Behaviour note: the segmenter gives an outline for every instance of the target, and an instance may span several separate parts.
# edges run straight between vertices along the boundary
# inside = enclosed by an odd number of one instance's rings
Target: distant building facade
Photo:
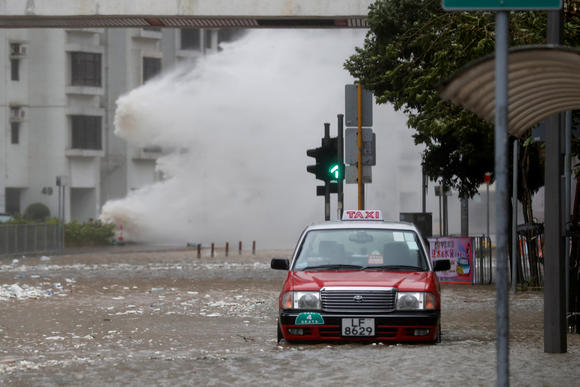
[[[64,212],[65,221],[75,220],[84,222],[99,215],[101,207],[106,201],[125,197],[130,191],[150,184],[161,178],[155,172],[155,161],[164,151],[159,147],[138,148],[115,136],[113,122],[117,98],[181,61],[193,61],[209,52],[217,52],[219,42],[237,39],[244,30],[176,29],[113,29],[0,29],[0,63],[4,64],[0,73],[0,80],[3,86],[0,90],[0,213],[23,213],[28,205],[38,202],[46,204],[54,217]]]

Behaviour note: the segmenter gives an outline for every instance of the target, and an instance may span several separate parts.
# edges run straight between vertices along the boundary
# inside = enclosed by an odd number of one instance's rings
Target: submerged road
[[[269,269],[270,258],[290,255],[290,251],[262,251],[256,255],[231,253],[227,258],[220,251],[214,259],[206,256],[198,259],[194,250],[138,251],[119,248],[108,251],[45,257],[25,257],[0,259],[0,386],[44,386],[241,385],[333,385],[495,385],[496,355],[495,330],[495,288],[491,286],[443,286],[443,343],[436,345],[381,344],[334,344],[290,345],[276,342],[277,297],[285,273]],[[547,354],[543,352],[543,293],[523,292],[510,297],[510,381],[512,385],[534,385],[561,386],[576,385],[580,374],[580,335],[569,334],[567,354]]]

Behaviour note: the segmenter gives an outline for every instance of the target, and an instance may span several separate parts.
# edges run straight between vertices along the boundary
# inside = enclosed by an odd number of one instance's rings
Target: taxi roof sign
[[[342,218],[343,221],[347,220],[378,221],[382,221],[383,219],[382,210],[344,210]]]

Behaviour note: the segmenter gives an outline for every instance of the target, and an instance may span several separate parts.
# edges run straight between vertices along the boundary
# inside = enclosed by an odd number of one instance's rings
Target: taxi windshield
[[[394,270],[427,271],[428,265],[417,234],[411,230],[363,229],[336,229],[310,230],[306,235],[301,245],[293,267],[294,271],[313,270]]]

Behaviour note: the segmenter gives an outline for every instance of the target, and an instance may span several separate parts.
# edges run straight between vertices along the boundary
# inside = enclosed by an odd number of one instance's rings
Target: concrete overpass
[[[366,19],[369,6],[374,0],[139,0],[2,0],[0,4],[0,28],[89,28],[112,27],[219,28],[367,28]]]

